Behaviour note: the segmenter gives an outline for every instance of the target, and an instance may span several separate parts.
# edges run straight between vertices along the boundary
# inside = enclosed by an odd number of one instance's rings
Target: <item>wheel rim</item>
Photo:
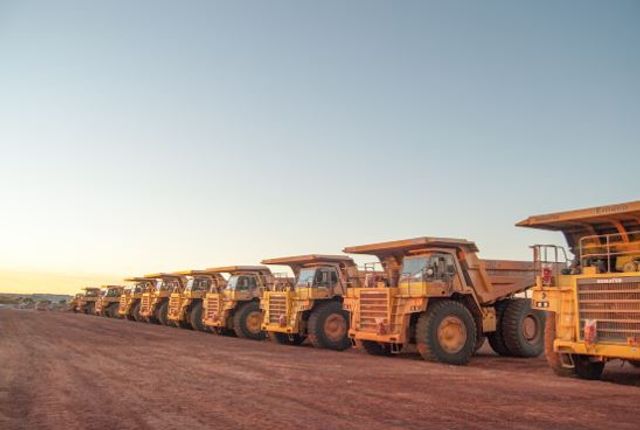
[[[462,350],[467,340],[467,330],[463,321],[459,318],[455,316],[448,316],[442,320],[438,327],[437,334],[438,342],[444,351],[450,354],[454,354]]]
[[[537,338],[539,331],[537,322],[536,318],[532,315],[527,315],[524,320],[522,326],[522,333],[524,338],[529,342],[531,342]]]
[[[346,322],[343,316],[339,314],[335,313],[328,316],[325,321],[324,326],[324,331],[326,335],[330,340],[334,341],[338,341],[346,335],[347,327]]]
[[[257,311],[253,311],[248,314],[246,321],[246,326],[249,332],[254,333],[258,333],[261,331],[262,317],[261,312]]]

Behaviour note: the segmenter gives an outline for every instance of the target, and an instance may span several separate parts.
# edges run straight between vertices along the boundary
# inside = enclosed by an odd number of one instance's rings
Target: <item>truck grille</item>
[[[373,289],[360,289],[359,312],[359,323],[358,328],[363,331],[378,332],[378,324],[381,322],[388,324],[388,297],[389,289],[375,288]]]
[[[220,308],[220,294],[211,294],[207,295],[206,302],[206,307],[205,320],[215,320],[219,314]]]
[[[281,316],[286,316],[287,312],[287,300],[286,296],[282,295],[269,294],[268,299],[268,304],[269,324],[279,324]]]
[[[149,295],[145,294],[141,297],[140,308],[140,313],[144,315],[148,315],[150,311],[151,303],[151,298]]]
[[[629,340],[640,341],[640,278],[603,278],[578,280],[578,306],[580,327],[579,338],[583,339],[585,320],[597,320],[597,340],[628,344]]]
[[[181,304],[181,300],[179,296],[171,296],[169,300],[168,310],[168,314],[172,316],[177,317],[179,314]]]

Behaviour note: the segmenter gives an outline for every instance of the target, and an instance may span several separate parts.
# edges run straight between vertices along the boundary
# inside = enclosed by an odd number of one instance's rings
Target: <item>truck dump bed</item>
[[[586,236],[599,235],[619,235],[621,240],[640,240],[640,218],[640,201],[632,201],[632,202],[561,212],[531,216],[524,220],[517,223],[516,226],[563,232],[568,244],[572,249],[577,247],[581,239]]]

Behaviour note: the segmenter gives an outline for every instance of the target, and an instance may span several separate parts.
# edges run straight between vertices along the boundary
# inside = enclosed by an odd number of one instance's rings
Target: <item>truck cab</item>
[[[351,346],[347,335],[349,324],[348,315],[342,308],[343,298],[349,288],[360,285],[358,268],[350,257],[339,255],[317,255],[313,254],[264,260],[261,264],[289,266],[295,275],[295,280],[292,286],[282,291],[265,291],[261,303],[263,314],[262,328],[273,341],[284,344],[299,345],[308,337],[314,347],[343,350]]]
[[[260,308],[260,300],[264,292],[270,290],[274,282],[272,273],[268,267],[262,266],[239,265],[210,268],[205,271],[218,275],[225,274],[230,275],[224,287],[207,294],[205,303],[204,324],[217,333],[234,333],[237,337],[257,340],[263,340],[266,336],[261,327],[262,323],[262,314]]]
[[[616,359],[625,360],[635,366],[640,365],[640,201],[533,216],[519,222],[517,226],[560,232],[565,236],[569,253],[564,247],[553,244],[538,244],[532,246],[536,277],[532,300],[532,307],[547,312],[545,355],[550,366],[559,376],[576,376],[586,379],[599,379],[607,362]]]

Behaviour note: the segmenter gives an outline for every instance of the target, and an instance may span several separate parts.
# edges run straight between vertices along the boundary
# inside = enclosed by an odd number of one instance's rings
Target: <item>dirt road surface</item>
[[[110,429],[306,428],[409,429],[441,428],[464,429],[495,428],[638,429],[640,424],[640,371],[627,365],[607,367],[603,383],[560,378],[552,374],[542,359],[525,360],[496,357],[486,346],[469,366],[459,367],[428,363],[411,355],[389,358],[370,356],[354,350],[340,353],[305,347],[289,347],[153,325],[81,315],[0,309],[0,429]]]

